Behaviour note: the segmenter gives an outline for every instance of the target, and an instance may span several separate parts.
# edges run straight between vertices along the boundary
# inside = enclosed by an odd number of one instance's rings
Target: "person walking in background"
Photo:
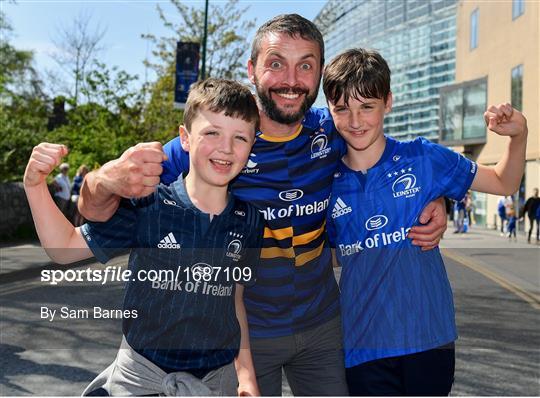
[[[473,203],[472,192],[469,190],[466,194],[464,199],[465,203],[465,207],[466,217],[468,227],[472,226],[473,222],[473,209],[474,207]]]
[[[455,225],[455,229],[454,233],[464,233],[465,205],[465,199],[464,199],[460,201],[455,201],[454,208]]]
[[[507,220],[507,210],[509,206],[509,204],[512,204],[512,199],[508,196],[504,196],[506,197],[501,197],[498,202],[497,210],[499,218],[500,218],[501,222],[500,232],[501,236],[504,236],[505,232],[505,223]]]
[[[80,193],[80,188],[83,182],[84,178],[89,171],[88,167],[83,164],[77,170],[77,172],[74,178],[72,187],[71,192],[71,199],[73,211],[73,215],[72,220],[74,226],[79,226],[83,224],[84,219],[80,213],[79,213],[77,205]]]
[[[533,192],[533,196],[529,197],[526,202],[523,209],[523,215],[527,214],[529,221],[528,243],[531,243],[531,234],[533,230],[535,221],[536,221],[536,242],[540,241],[540,228],[537,215],[540,204],[539,189],[534,187]]]
[[[512,205],[512,207],[508,210],[507,217],[508,223],[507,227],[508,239],[511,240],[513,235],[515,241],[517,241],[516,230],[517,217],[516,214],[515,210]]]
[[[537,243],[536,241],[537,245],[540,241],[538,238],[538,226],[540,223],[540,205],[538,205],[536,209],[535,217],[537,224]]]
[[[57,206],[64,215],[68,216],[69,212],[70,205],[71,187],[71,182],[68,175],[69,167],[69,163],[62,163],[59,167],[60,173],[58,173],[54,179],[52,184],[55,190],[54,195],[54,199]]]

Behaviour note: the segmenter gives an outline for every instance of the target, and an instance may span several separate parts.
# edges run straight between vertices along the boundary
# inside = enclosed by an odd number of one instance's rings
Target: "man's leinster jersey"
[[[236,283],[254,284],[264,225],[262,217],[254,207],[231,196],[224,211],[211,219],[194,206],[187,195],[183,181],[179,179],[169,186],[159,185],[155,193],[142,199],[128,201],[124,200],[114,216],[106,223],[86,223],[81,229],[84,238],[98,260],[104,263],[116,255],[124,248],[130,248],[129,269],[132,274],[126,285],[124,309],[136,313],[137,317],[123,318],[123,332],[128,344],[139,353],[167,372],[186,370],[212,369],[232,362],[238,352],[240,341],[240,330],[236,315],[234,295]]]
[[[293,135],[285,138],[270,137],[259,133],[246,166],[232,184],[232,191],[235,196],[254,205],[264,216],[266,223],[256,285],[244,291],[251,337],[274,337],[288,335],[315,326],[336,316],[339,311],[338,289],[333,274],[331,259],[326,240],[325,227],[326,210],[329,202],[332,182],[338,162],[345,150],[344,142],[337,133],[328,110],[312,108],[306,114],[301,126]],[[164,164],[163,183],[170,183],[181,173],[187,171],[189,163],[187,153],[183,151],[178,138],[164,146],[169,159]]]
[[[476,164],[447,148],[419,139],[409,142],[399,142],[387,136],[385,150],[379,162],[365,173],[353,171],[341,163],[334,182],[328,215],[328,233],[334,237],[337,257],[342,267],[340,284],[346,367],[351,367],[374,359],[402,355],[431,349],[453,341],[457,338],[452,293],[439,250],[421,251],[406,236],[411,227],[418,224],[418,218],[425,206],[436,198],[447,196],[457,200],[462,199],[473,180],[476,172]]]

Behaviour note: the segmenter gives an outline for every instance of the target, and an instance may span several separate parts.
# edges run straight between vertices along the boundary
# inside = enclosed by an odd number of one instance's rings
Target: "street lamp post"
[[[204,30],[202,47],[202,66],[201,77],[203,81],[206,77],[206,55],[207,45],[208,23],[208,10],[209,0],[205,0],[204,26]]]

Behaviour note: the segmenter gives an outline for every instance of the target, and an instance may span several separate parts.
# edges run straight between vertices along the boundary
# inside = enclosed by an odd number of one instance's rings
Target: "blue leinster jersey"
[[[353,171],[342,163],[334,181],[328,216],[328,232],[335,241],[336,253],[342,268],[341,281],[341,303],[346,367],[351,367],[375,359],[408,354],[435,348],[457,339],[452,294],[439,249],[423,252],[405,237],[411,227],[418,224],[418,218],[425,206],[438,197],[447,196],[457,200],[461,200],[473,181],[477,164],[446,148],[420,138],[410,142],[399,142],[387,136],[385,150],[379,162],[365,173]]]

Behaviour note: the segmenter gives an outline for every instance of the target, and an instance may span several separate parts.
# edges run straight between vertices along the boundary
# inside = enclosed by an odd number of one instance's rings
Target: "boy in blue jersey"
[[[133,277],[127,281],[124,302],[123,341],[115,362],[85,390],[92,396],[97,390],[113,395],[259,395],[249,347],[248,325],[242,296],[244,285],[253,285],[262,241],[264,222],[256,208],[228,194],[228,184],[246,165],[259,121],[257,105],[248,88],[236,82],[217,79],[209,79],[191,86],[180,134],[183,148],[190,153],[190,172],[168,186],[160,185],[152,195],[136,200],[124,200],[113,217],[105,223],[88,223],[79,228],[73,227],[54,204],[46,186],[46,177],[68,152],[63,145],[43,143],[34,149],[25,172],[24,184],[39,237],[49,256],[58,263],[69,263],[93,256],[104,263],[124,249],[131,248],[129,267]],[[151,270],[156,275],[167,275],[159,280],[150,280]]]
[[[338,56],[327,65],[323,74],[323,87],[336,127],[347,143],[347,153],[343,158],[334,181],[328,216],[328,230],[335,243],[337,257],[342,267],[341,282],[341,306],[347,381],[351,395],[448,395],[452,386],[455,362],[453,342],[457,338],[452,293],[439,250],[421,252],[405,238],[410,228],[418,223],[418,215],[428,202],[442,195],[460,201],[469,189],[496,194],[510,194],[518,188],[523,171],[527,136],[526,119],[508,104],[489,107],[484,116],[489,129],[500,135],[510,137],[508,146],[501,160],[493,168],[478,165],[459,154],[421,138],[408,142],[399,142],[383,134],[383,117],[391,110],[390,71],[384,59],[375,51],[352,49]]]

